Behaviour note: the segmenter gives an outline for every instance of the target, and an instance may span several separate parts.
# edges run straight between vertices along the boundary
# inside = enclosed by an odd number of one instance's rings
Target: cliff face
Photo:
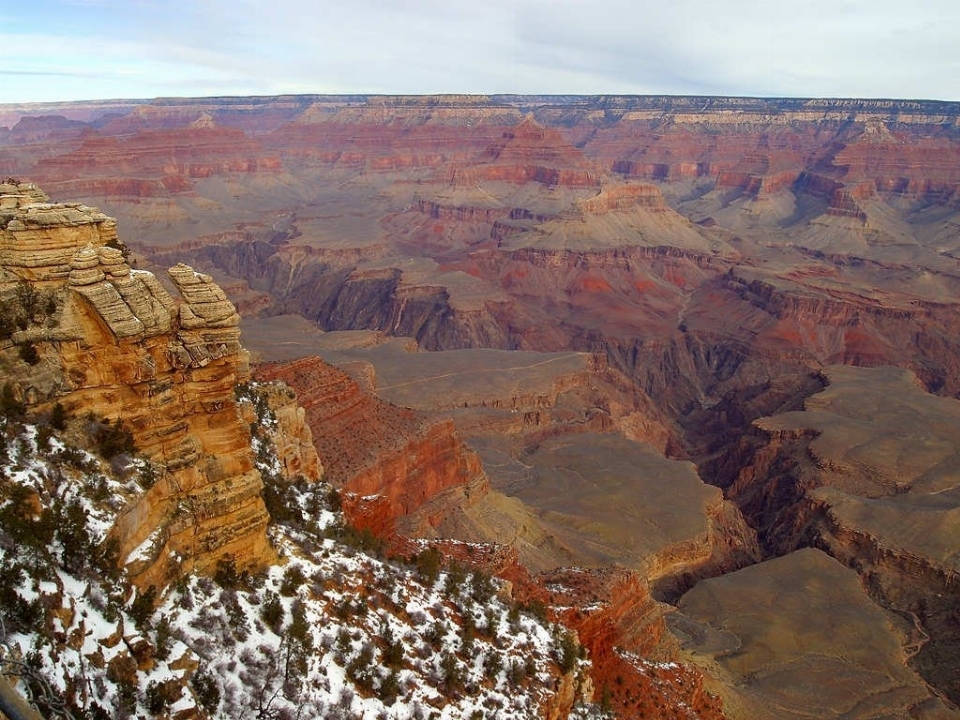
[[[917,670],[956,702],[957,696],[955,650],[958,640],[955,623],[960,576],[956,553],[956,487],[957,439],[960,435],[960,404],[955,400],[935,397],[924,392],[910,373],[892,368],[870,369],[835,367],[827,370],[828,387],[806,401],[805,410],[785,413],[755,421],[755,435],[736,450],[741,459],[729,463],[742,467],[727,491],[758,530],[762,543],[777,556],[808,546],[820,548],[858,572],[871,595],[882,604],[905,615],[916,628],[910,658]]]
[[[155,467],[156,483],[123,510],[112,532],[119,543],[120,559],[135,556],[127,569],[137,584],[162,586],[183,572],[208,570],[227,554],[245,566],[260,565],[271,556],[265,533],[268,517],[260,496],[261,481],[251,452],[249,431],[240,419],[233,388],[248,377],[247,354],[239,344],[238,316],[216,283],[182,264],[170,270],[170,280],[181,296],[177,301],[152,274],[130,269],[120,249],[106,245],[117,241],[114,222],[86,206],[50,204],[34,185],[5,183],[0,187],[4,216],[0,251],[6,303],[16,298],[26,318],[4,343],[4,355],[14,393],[40,409],[59,402],[70,415],[92,414],[128,429],[137,448]],[[38,356],[35,367],[13,357],[24,347],[34,347]],[[38,309],[40,292],[47,303]]]
[[[558,615],[562,622],[576,630],[581,643],[588,651],[593,664],[592,678],[596,696],[606,698],[619,717],[638,717],[679,718],[691,713],[704,720],[724,717],[722,701],[705,689],[703,675],[693,668],[670,661],[675,655],[664,621],[664,607],[652,598],[647,584],[640,574],[620,568],[596,569],[567,568],[537,576],[542,596],[554,607],[560,608]]]
[[[378,513],[387,516],[375,522],[387,528],[392,520],[414,513],[433,497],[449,488],[487,483],[479,459],[458,437],[451,421],[431,421],[423,414],[393,405],[365,392],[346,374],[315,357],[258,368],[256,377],[263,380],[281,379],[295,390],[306,415],[327,479],[345,492],[363,496],[378,495]],[[363,523],[370,526],[372,518]]]

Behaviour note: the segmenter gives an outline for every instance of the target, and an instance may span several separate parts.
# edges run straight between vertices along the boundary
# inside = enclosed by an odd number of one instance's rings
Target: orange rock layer
[[[72,415],[93,414],[121,424],[131,432],[137,448],[159,471],[156,483],[122,510],[111,533],[118,540],[121,559],[137,585],[162,587],[183,572],[211,570],[220,558],[230,555],[243,566],[260,565],[272,556],[265,533],[268,517],[260,495],[261,479],[250,448],[250,435],[234,400],[234,387],[249,376],[247,354],[239,344],[238,316],[218,285],[184,265],[172,268],[169,275],[181,298],[173,299],[151,273],[131,271],[119,250],[106,245],[116,240],[115,223],[93,209],[78,205],[51,205],[34,185],[7,183],[0,185],[0,200],[7,214],[0,236],[1,291],[7,299],[24,282],[54,294],[56,309],[48,322],[28,324],[0,348],[4,356],[16,357],[15,347],[28,343],[37,348],[40,359],[37,369],[11,359],[13,388],[28,404],[42,408],[58,402]]]

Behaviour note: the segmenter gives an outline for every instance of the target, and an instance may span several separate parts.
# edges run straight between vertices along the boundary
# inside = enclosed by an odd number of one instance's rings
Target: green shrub
[[[564,631],[560,637],[557,661],[560,669],[563,673],[567,673],[571,671],[575,668],[579,654],[579,646],[571,633]]]
[[[396,639],[388,623],[385,620],[381,625],[380,637],[383,644],[382,657],[382,661],[385,666],[394,670],[401,668],[404,660],[404,649],[403,644]]]
[[[378,690],[378,698],[388,707],[395,703],[400,693],[400,686],[399,677],[396,671],[391,671],[386,678],[383,679]]]
[[[279,633],[281,627],[284,619],[284,609],[279,597],[275,593],[269,592],[261,607],[261,618],[267,626],[271,628],[275,633]]]
[[[32,320],[37,314],[40,309],[40,294],[31,283],[21,280],[16,287],[16,297],[20,307],[27,321]]]
[[[444,652],[441,656],[440,666],[442,690],[447,694],[456,695],[463,689],[465,680],[464,670],[454,654]]]
[[[201,667],[194,674],[191,681],[195,696],[207,713],[211,715],[215,714],[219,706],[221,697],[221,692],[215,677],[206,668]]]
[[[221,587],[227,589],[235,589],[240,586],[244,576],[238,572],[233,555],[225,555],[218,559],[213,577],[213,580]]]
[[[281,582],[280,591],[281,595],[289,597],[294,595],[306,579],[300,566],[292,563],[285,571]]]
[[[421,581],[429,585],[433,584],[437,579],[442,561],[442,555],[435,547],[430,547],[425,549],[417,555],[414,561]]]
[[[99,425],[94,435],[97,451],[102,457],[108,460],[123,454],[133,454],[136,450],[133,435],[123,424],[122,420],[118,420],[111,425],[109,419],[105,419]]]

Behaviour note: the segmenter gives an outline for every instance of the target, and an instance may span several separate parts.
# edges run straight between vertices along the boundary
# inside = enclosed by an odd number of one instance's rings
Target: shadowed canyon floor
[[[137,106],[84,104],[0,109],[0,172],[39,181],[53,197],[95,204],[117,217],[134,262],[145,269],[184,261],[213,276],[242,314],[244,343],[259,361],[294,361],[263,370],[298,379],[327,477],[359,493],[386,498],[366,516],[383,531],[505,542],[534,575],[574,565],[632,567],[658,598],[682,608],[671,628],[724,696],[729,717],[760,717],[761,706],[806,716],[957,716],[960,645],[957,599],[960,342],[960,104],[910,101],[574,97],[306,97],[161,100]],[[817,634],[820,619],[845,631]],[[617,708],[637,714],[620,693]],[[340,368],[312,365],[315,354]]]

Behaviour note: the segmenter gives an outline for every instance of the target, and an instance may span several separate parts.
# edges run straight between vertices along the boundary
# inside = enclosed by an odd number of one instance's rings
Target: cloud
[[[216,0],[181,2],[164,0],[48,0],[44,2],[6,4],[0,13],[0,65],[4,72],[0,101],[191,94],[262,94],[280,92],[409,93],[632,93],[960,98],[960,5],[950,0],[917,0],[909,5],[888,0],[671,0],[486,0],[482,3],[417,0]]]

